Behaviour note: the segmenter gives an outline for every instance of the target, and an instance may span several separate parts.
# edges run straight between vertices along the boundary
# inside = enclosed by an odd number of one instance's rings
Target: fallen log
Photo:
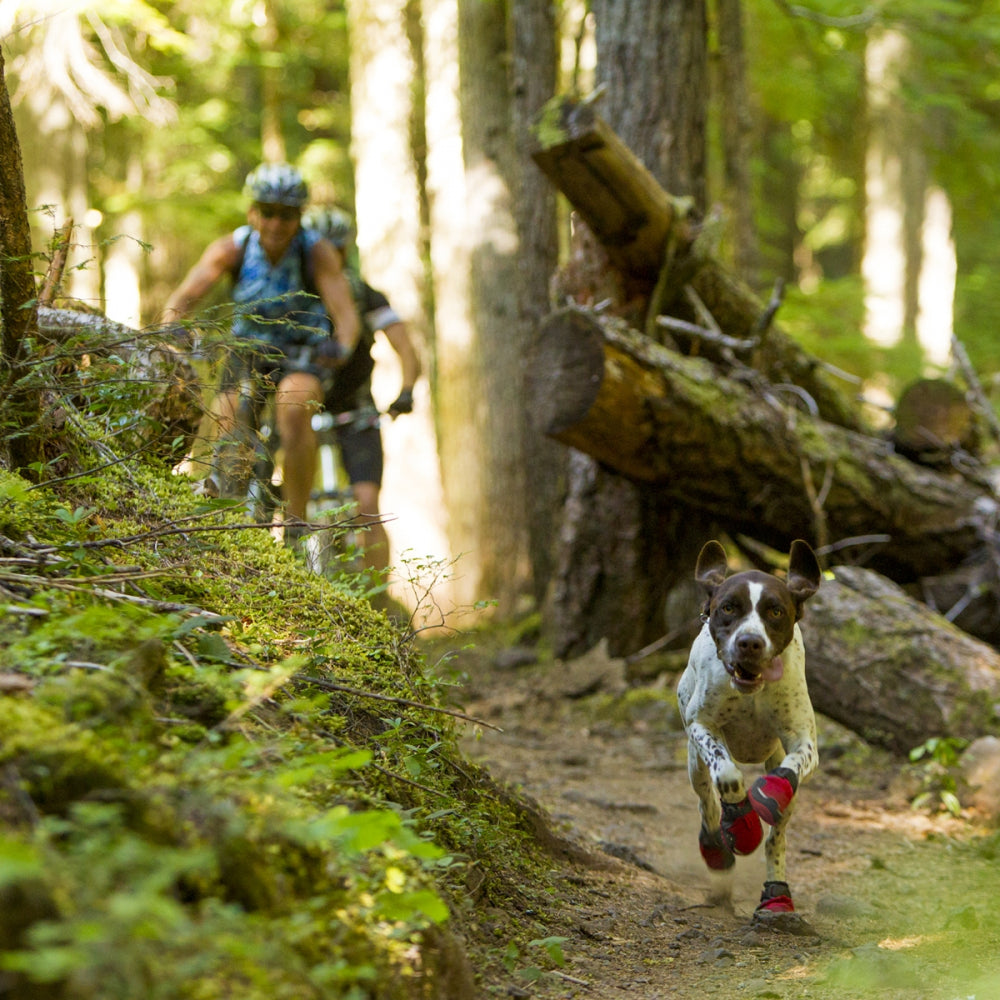
[[[811,698],[816,710],[853,730],[869,742],[904,755],[933,736],[959,737],[971,740],[983,735],[1000,735],[1000,652],[968,635],[879,575],[859,567],[837,566],[809,602],[801,627],[807,651],[807,677]]]
[[[127,426],[116,429],[117,446],[126,452],[143,448],[172,465],[186,454],[196,435],[204,411],[197,374],[187,357],[155,333],[144,333],[110,320],[104,316],[71,310],[39,307],[38,326],[43,340],[62,345],[77,337],[72,357],[73,363],[85,354],[106,359],[117,359],[118,370],[109,372],[109,376],[129,384],[134,418]],[[48,404],[58,409],[61,400],[54,393]]]
[[[620,274],[624,298],[645,297],[657,313],[669,312],[686,321],[698,321],[697,310],[706,309],[729,338],[747,343],[745,360],[774,383],[791,382],[805,389],[825,419],[860,431],[864,427],[855,401],[847,394],[842,381],[773,323],[765,305],[750,288],[714,260],[712,231],[719,223],[710,221],[706,227],[692,220],[691,205],[666,193],[642,163],[595,112],[592,104],[558,96],[543,109],[536,122],[533,159],[586,223],[607,254],[609,264]],[[674,334],[683,348],[691,347],[714,361],[727,358],[726,347]]]
[[[779,390],[748,369],[744,379],[727,376],[703,359],[687,358],[649,340],[612,317],[600,317],[581,309],[564,309],[544,320],[530,360],[525,397],[539,431],[588,454],[615,472],[717,518],[728,527],[783,550],[794,537],[806,537],[821,545],[855,536],[886,535],[888,539],[874,547],[868,564],[898,582],[908,582],[956,567],[990,538],[1000,507],[989,486],[920,466],[895,453],[888,443],[818,419],[796,408],[798,394]]]

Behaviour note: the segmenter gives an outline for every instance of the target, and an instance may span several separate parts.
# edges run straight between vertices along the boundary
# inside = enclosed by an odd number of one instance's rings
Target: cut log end
[[[922,379],[908,386],[900,396],[896,409],[896,424],[893,436],[897,448],[903,453],[918,457],[925,454],[951,451],[957,448],[972,450],[976,447],[976,426],[974,414],[963,393],[953,383],[940,379]]]
[[[527,394],[533,405],[532,417],[537,430],[549,435],[555,435],[581,421],[595,403],[604,375],[604,338],[590,316],[581,310],[569,308],[551,314],[543,322],[529,362]]]

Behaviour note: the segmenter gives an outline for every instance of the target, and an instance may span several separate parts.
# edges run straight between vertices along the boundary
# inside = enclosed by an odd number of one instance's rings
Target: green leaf
[[[43,866],[37,851],[32,846],[10,839],[0,840],[0,886],[40,876],[43,871]]]

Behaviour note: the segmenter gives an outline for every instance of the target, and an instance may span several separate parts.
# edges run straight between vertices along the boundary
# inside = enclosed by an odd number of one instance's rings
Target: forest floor
[[[529,886],[519,911],[476,911],[477,932],[497,939],[494,957],[481,971],[486,996],[650,1000],[703,997],[916,1000],[1000,1000],[1000,836],[971,817],[915,811],[909,803],[920,777],[898,759],[869,748],[845,729],[821,718],[821,770],[802,788],[788,835],[788,874],[798,913],[789,926],[756,925],[753,918],[764,875],[763,850],[737,861],[729,905],[709,902],[719,888],[697,852],[698,806],[686,776],[686,746],[673,694],[677,676],[667,673],[641,686],[628,681],[624,664],[596,650],[573,662],[530,662],[530,650],[503,649],[475,636],[473,646],[456,645],[450,662],[462,679],[457,698],[468,713],[502,730],[470,726],[462,745],[468,756],[539,804],[557,833],[589,854],[590,861],[553,859],[550,885],[533,898]],[[547,945],[516,949],[508,943],[514,928],[526,928]]]

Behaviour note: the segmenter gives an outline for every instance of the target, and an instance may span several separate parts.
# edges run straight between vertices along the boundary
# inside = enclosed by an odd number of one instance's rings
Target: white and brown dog
[[[804,648],[798,624],[805,601],[819,589],[821,574],[817,559],[806,541],[793,541],[786,580],[764,572],[749,571],[727,576],[726,552],[716,540],[706,543],[699,556],[694,577],[707,593],[702,630],[693,643],[687,667],[678,684],[678,700],[688,740],[688,769],[691,783],[700,800],[701,826],[698,844],[707,866],[720,872],[732,868],[736,855],[749,855],[763,839],[761,820],[772,826],[765,845],[766,879],[757,911],[784,912],[794,911],[785,871],[785,829],[798,785],[816,769],[818,760],[815,718],[806,685]],[[747,793],[738,764],[763,764],[767,772],[754,782]]]

